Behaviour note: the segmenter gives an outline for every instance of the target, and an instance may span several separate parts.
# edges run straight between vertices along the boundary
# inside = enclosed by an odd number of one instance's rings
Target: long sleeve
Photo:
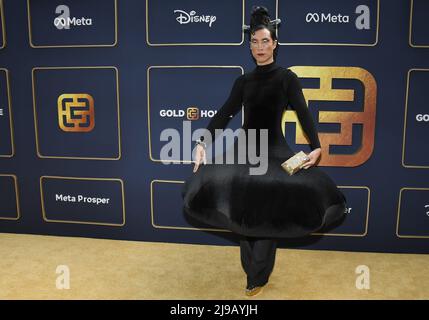
[[[215,141],[218,135],[215,136],[215,129],[224,129],[227,125],[232,117],[234,117],[240,110],[242,106],[242,92],[244,79],[244,75],[240,75],[235,81],[232,88],[228,98],[223,105],[211,119],[207,127],[205,128],[209,131],[199,138],[203,141],[208,145]],[[209,132],[212,137],[206,137]]]
[[[291,105],[292,109],[296,111],[299,121],[302,127],[310,141],[311,150],[321,147],[316,128],[312,117],[307,105],[298,76],[294,72],[290,70],[289,76],[285,77],[283,84],[285,90],[288,97],[289,103]]]

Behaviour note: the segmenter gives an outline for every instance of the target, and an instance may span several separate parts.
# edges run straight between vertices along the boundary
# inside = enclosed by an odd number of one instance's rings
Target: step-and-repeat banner
[[[308,105],[317,127],[323,151],[319,168],[331,176],[348,200],[346,220],[334,229],[322,230],[303,239],[282,239],[281,246],[298,248],[389,252],[429,252],[429,0],[325,0],[267,0],[258,2],[245,0],[73,0],[0,0],[0,231],[5,232],[167,242],[229,245],[237,240],[233,233],[185,219],[182,209],[181,189],[186,178],[193,174],[189,153],[193,146],[194,131],[205,127],[227,98],[235,78],[255,67],[250,52],[248,38],[242,31],[243,24],[248,24],[252,5],[265,5],[273,17],[282,21],[277,31],[279,46],[277,63],[294,71],[299,76]],[[281,124],[288,144],[296,151],[310,149],[294,111],[286,109]],[[243,110],[229,122],[228,128],[238,129],[244,121]],[[178,139],[181,150],[163,151],[169,139]]]

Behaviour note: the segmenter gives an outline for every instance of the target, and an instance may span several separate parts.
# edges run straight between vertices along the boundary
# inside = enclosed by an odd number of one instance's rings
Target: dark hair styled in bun
[[[251,36],[257,31],[261,29],[266,28],[270,33],[271,37],[273,41],[277,40],[275,25],[276,25],[282,21],[279,19],[271,20],[269,13],[267,8],[263,6],[253,6],[251,13],[250,21],[250,25],[244,25],[243,28],[246,31],[248,31],[248,40],[251,41]],[[273,58],[275,62],[279,46],[278,43],[273,52]],[[252,54],[252,58],[256,65],[256,60]]]
[[[252,9],[250,20],[250,26],[251,30],[252,30],[257,27],[263,25],[269,25],[271,20],[268,11],[266,7],[260,6],[254,6]]]

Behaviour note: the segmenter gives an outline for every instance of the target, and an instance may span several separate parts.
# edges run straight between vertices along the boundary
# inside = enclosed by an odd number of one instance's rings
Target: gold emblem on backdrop
[[[88,94],[80,93],[82,94],[63,94],[58,97],[58,118],[59,126],[63,131],[70,132],[87,132],[92,131],[95,125],[94,112],[94,100],[92,96]]]
[[[362,111],[345,111],[341,110],[325,111],[319,111],[318,116],[314,119],[316,123],[336,123],[340,124],[340,132],[330,133],[319,132],[319,138],[322,150],[320,165],[325,166],[353,167],[358,166],[366,162],[370,158],[374,147],[376,107],[377,88],[375,79],[367,70],[357,67],[337,67],[315,66],[298,66],[289,68],[301,78],[315,78],[320,79],[320,88],[303,88],[303,92],[308,106],[310,100],[323,101],[337,101],[352,102],[356,100],[355,91],[352,89],[336,89],[332,88],[332,79],[353,79],[358,80],[363,84],[364,92]],[[296,144],[307,144],[308,142],[294,110],[286,110],[282,117],[282,126],[283,134],[285,134],[284,122],[296,122]],[[361,143],[357,152],[350,154],[335,154],[329,153],[329,145],[350,146],[357,143]],[[352,141],[353,125],[358,124],[362,125],[362,137],[361,141]]]
[[[188,107],[187,110],[187,120],[198,120],[199,118],[199,109],[196,107]]]

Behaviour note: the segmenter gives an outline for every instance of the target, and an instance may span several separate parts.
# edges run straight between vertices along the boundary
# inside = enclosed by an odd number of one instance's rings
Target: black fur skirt
[[[326,229],[344,218],[347,204],[345,196],[337,187],[333,180],[318,166],[313,166],[307,169],[302,169],[291,176],[281,167],[281,163],[294,154],[291,150],[282,148],[281,153],[274,149],[270,153],[266,173],[261,175],[250,174],[250,163],[216,164],[213,158],[212,163],[202,164],[196,172],[191,174],[185,182],[182,189],[183,211],[185,215],[210,226],[229,230],[235,233],[247,236],[264,237],[292,238],[305,236],[322,229]]]

